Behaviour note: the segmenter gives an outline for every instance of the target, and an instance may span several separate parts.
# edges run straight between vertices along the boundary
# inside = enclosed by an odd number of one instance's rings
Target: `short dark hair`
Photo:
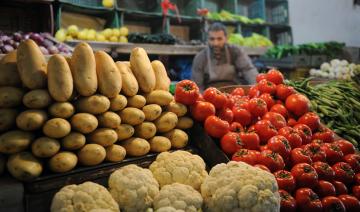
[[[224,24],[223,24],[219,22],[217,22],[213,23],[208,29],[208,32],[221,31],[223,31],[226,37],[227,35],[227,30]]]

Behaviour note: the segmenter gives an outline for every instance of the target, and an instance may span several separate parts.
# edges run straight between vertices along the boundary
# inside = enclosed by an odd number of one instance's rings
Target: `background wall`
[[[332,40],[341,42],[345,42],[349,46],[355,46],[360,47],[360,6],[353,6],[353,0],[289,0],[290,25],[292,26],[294,44],[298,44],[308,42],[328,41]]]

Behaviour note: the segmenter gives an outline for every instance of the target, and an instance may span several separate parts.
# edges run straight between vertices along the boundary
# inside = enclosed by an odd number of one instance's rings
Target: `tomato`
[[[265,101],[267,106],[267,109],[270,110],[271,108],[275,103],[275,102],[271,95],[267,93],[264,93],[260,95],[259,98]]]
[[[248,110],[249,109],[248,104],[249,106],[249,100],[244,99],[240,98],[237,97],[239,96],[233,96],[234,102],[234,107],[233,105],[232,109],[238,108],[240,109],[244,109]]]
[[[322,140],[316,139],[314,140],[312,140],[311,143],[316,143],[322,146],[324,143]]]
[[[287,118],[288,114],[288,112],[284,105],[280,104],[275,104],[271,107],[270,112],[275,112],[280,114],[285,118]]]
[[[360,201],[355,197],[350,195],[344,194],[343,195],[339,195],[338,197],[342,202],[344,205],[346,209],[346,211],[351,212],[356,212],[360,211]]]
[[[191,107],[191,111],[192,117],[196,120],[201,122],[205,120],[206,118],[210,116],[215,115],[215,108],[211,103],[207,102],[200,101],[196,101]]]
[[[350,142],[346,140],[341,139],[336,141],[333,143],[337,144],[343,153],[345,155],[349,154],[353,154],[355,153],[355,149],[354,145]]]
[[[295,194],[296,203],[299,210],[297,211],[300,211],[305,212],[303,211],[312,212],[322,212],[322,204],[318,196],[312,189],[308,188],[301,188],[297,190]]]
[[[233,121],[236,122],[240,123],[242,126],[246,126],[250,124],[252,119],[251,113],[248,110],[240,108],[234,107],[232,111],[234,116]]]
[[[297,121],[293,118],[289,118],[287,121],[287,125],[291,127],[295,126],[297,123]]]
[[[266,144],[268,140],[272,137],[277,135],[278,134],[275,127],[272,125],[270,121],[266,120],[261,120],[257,122],[256,123],[254,126],[256,132],[259,136],[260,137],[260,141],[262,144]]]
[[[231,132],[235,132],[238,133],[243,132],[245,131],[243,127],[240,123],[236,122],[232,122],[230,126],[230,130]]]
[[[343,182],[337,181],[331,181],[331,182],[334,186],[336,190],[336,193],[337,195],[346,194],[348,193],[348,190],[346,186]]]
[[[316,143],[310,143],[306,145],[305,145],[304,149],[308,154],[313,162],[319,161],[326,162],[326,155],[325,151],[322,150],[320,145]]]
[[[248,94],[250,98],[254,98],[259,97],[260,94],[260,90],[259,92],[258,86],[254,86],[250,87],[250,88],[248,92]]]
[[[197,100],[199,96],[199,89],[195,82],[194,82],[190,80],[182,80],[176,84],[175,93],[175,98],[176,102],[181,103],[186,105],[190,105],[194,104]]]
[[[320,126],[320,119],[318,115],[312,112],[308,112],[301,116],[298,121],[299,124],[304,124],[308,126],[313,131],[311,132],[315,132]]]
[[[224,135],[229,132],[229,129],[230,127],[228,122],[224,121],[219,118],[215,116],[209,116],[205,121],[204,126],[206,133],[213,137],[217,138],[221,138]]]
[[[302,139],[302,143],[303,145],[306,144],[311,143],[312,139],[312,132],[311,130],[307,125],[303,124],[296,124],[293,128],[296,130]]]
[[[259,164],[255,164],[254,167],[257,167],[263,170],[271,173],[271,172],[265,165]]]
[[[260,155],[258,163],[265,165],[271,172],[274,172],[278,170],[284,169],[285,165],[283,158],[277,153],[270,150],[263,150]]]
[[[301,163],[294,165],[291,170],[291,174],[294,176],[296,183],[298,187],[305,187],[314,188],[318,183],[318,176],[314,168],[310,165],[306,163]]]
[[[333,169],[327,163],[319,161],[313,163],[313,166],[317,173],[320,180],[324,180],[331,181],[334,179],[335,175],[335,173]]]
[[[280,212],[296,212],[296,202],[295,200],[287,191],[280,189],[279,192],[281,200],[280,203]]]
[[[291,146],[291,148],[296,148],[301,146],[302,144],[302,140],[300,136],[297,131],[290,127],[283,127],[278,131],[279,135],[281,135],[285,137],[289,142]]]
[[[221,138],[220,143],[221,148],[225,154],[226,153],[228,155],[232,155],[237,151],[244,148],[244,144],[241,141],[239,134],[234,132],[228,132]]]
[[[284,77],[282,73],[278,70],[274,69],[271,69],[271,70],[267,72],[266,77],[267,80],[275,84],[276,85],[282,84],[284,81]]]
[[[296,148],[291,150],[291,161],[292,165],[299,164],[299,163],[303,163],[312,164],[312,160],[310,156],[307,151],[301,148]]]
[[[224,107],[227,103],[227,99],[226,95],[217,89],[213,87],[209,87],[204,91],[203,96],[205,100],[213,104],[214,105],[216,109],[220,109]]]
[[[235,88],[231,93],[231,95],[235,96],[236,95],[241,96],[245,96],[245,92],[243,88],[239,87],[237,88]]]
[[[360,185],[360,173],[356,173],[358,174],[355,174],[354,180],[357,185]]]
[[[276,92],[276,97],[281,100],[285,101],[287,97],[291,95],[291,94],[295,94],[296,92],[294,88],[293,87],[282,84],[278,84],[280,85],[277,85]]]
[[[260,152],[252,150],[245,149],[241,149],[234,154],[233,153],[232,160],[235,161],[239,161],[247,163],[251,165],[255,165],[257,163]]]
[[[323,142],[328,143],[330,143],[334,141],[335,137],[335,135],[333,131],[325,127],[320,126],[318,130],[318,132],[314,133],[312,137],[312,139],[316,139],[323,140]]]
[[[340,199],[334,196],[330,196],[330,195],[326,197],[325,197],[321,200],[323,207],[324,212],[345,212],[346,210],[345,206]]]
[[[334,185],[329,182],[330,181],[319,180],[318,184],[315,188],[314,191],[321,197],[330,196],[334,196],[336,195],[336,191]]]
[[[310,111],[310,103],[309,99],[305,96],[301,94],[292,94],[286,98],[286,100],[285,105],[288,111],[295,114],[295,115],[299,117],[306,113]]]
[[[268,113],[266,102],[263,100],[259,98],[254,98],[250,100],[248,104],[249,110],[253,116],[258,117],[262,117],[267,111]]]
[[[320,147],[325,151],[327,160],[330,165],[334,164],[338,162],[341,162],[343,157],[343,154],[340,148],[337,144],[333,143],[325,143]]]
[[[339,162],[335,164],[332,167],[335,173],[335,180],[342,182],[346,184],[349,184],[353,182],[355,175],[355,173],[349,164],[345,162]]]
[[[256,77],[256,81],[258,84],[261,80],[266,79],[266,74],[262,73],[261,73],[257,75]]]
[[[264,79],[260,81],[257,86],[258,86],[258,90],[259,90],[261,94],[266,93],[273,94],[271,95],[275,94],[276,90],[276,85],[273,83],[265,79]]]
[[[354,196],[358,199],[360,199],[360,185],[357,185],[352,187],[352,192]]]
[[[273,150],[271,151],[279,153],[282,157],[282,158],[286,160],[289,156],[291,151],[291,147],[287,139],[283,136],[277,135],[279,136],[275,136],[269,139],[267,145],[268,149]]]
[[[234,116],[232,110],[228,108],[224,108],[220,110],[218,114],[218,117],[221,119],[230,123],[233,121]]]
[[[266,145],[262,145],[264,146],[260,146],[260,151],[269,150],[268,146]]]
[[[275,171],[274,175],[278,184],[279,189],[281,189],[285,190],[289,192],[291,192],[295,189],[296,185],[294,177],[293,177],[289,171],[284,170],[280,170],[276,172]]]
[[[232,109],[235,104],[236,99],[232,96],[230,94],[224,93],[227,98],[227,102],[225,106],[227,108],[228,108]]]
[[[343,157],[343,160],[349,164],[356,173],[360,172],[360,155],[358,154],[348,154]]]
[[[241,142],[243,143],[246,149],[253,150],[259,150],[260,148],[260,139],[258,135],[254,132],[240,132],[239,134]]]
[[[286,126],[287,124],[285,119],[281,114],[273,112],[267,112],[263,117],[262,119],[267,120],[269,120],[276,129],[278,130]]]

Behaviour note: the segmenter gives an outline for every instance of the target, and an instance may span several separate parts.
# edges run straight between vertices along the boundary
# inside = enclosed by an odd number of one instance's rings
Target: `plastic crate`
[[[260,18],[264,19],[265,17],[264,13],[265,9],[264,0],[255,0],[249,1],[237,0],[237,14],[245,16],[251,18]]]
[[[268,1],[268,2],[266,5],[266,21],[270,23],[277,24],[288,24],[289,22],[289,17],[288,2],[283,0],[276,0],[278,1],[273,0],[272,1]]]
[[[102,4],[102,0],[59,0],[60,2],[76,6],[86,8],[93,9],[97,9],[104,10],[102,9],[111,10],[111,8],[105,8]]]

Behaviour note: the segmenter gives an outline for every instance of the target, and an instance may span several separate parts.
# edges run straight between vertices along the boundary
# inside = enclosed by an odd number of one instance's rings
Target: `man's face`
[[[213,48],[218,49],[222,49],[227,41],[227,37],[226,37],[224,32],[221,30],[219,31],[210,31],[208,34],[208,39],[209,45]]]

